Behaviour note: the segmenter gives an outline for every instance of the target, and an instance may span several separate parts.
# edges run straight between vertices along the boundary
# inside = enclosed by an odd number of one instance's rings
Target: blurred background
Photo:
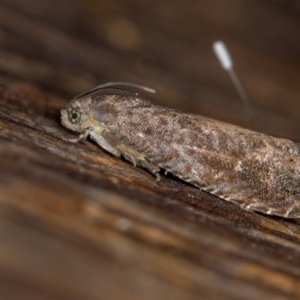
[[[246,121],[245,110],[228,75],[220,66],[212,51],[212,43],[220,39],[225,42],[233,57],[235,69],[255,110],[255,129],[278,135],[299,139],[299,104],[300,82],[299,76],[300,64],[299,54],[300,50],[300,10],[298,1],[262,0],[210,0],[198,1],[168,0],[153,1],[89,0],[85,1],[67,0],[54,1],[46,0],[0,0],[0,75],[27,81],[52,94],[60,94],[68,99],[96,85],[110,81],[121,81],[132,82],[156,89],[157,93],[150,97],[155,103],[251,127]]]
[[[157,93],[148,97],[155,103],[231,122],[279,136],[284,136],[300,140],[299,130],[300,58],[300,6],[298,0],[210,0],[198,1],[170,0],[150,1],[130,0],[126,1],[114,0],[88,0],[84,1],[70,0],[51,1],[47,0],[0,0],[0,74],[2,78],[8,77],[27,81],[55,95],[60,95],[68,99],[96,85],[111,81],[122,81],[135,83],[156,89]],[[212,51],[212,43],[219,39],[225,42],[232,56],[236,72],[255,110],[255,124],[248,124],[244,107],[228,75],[220,66]]]

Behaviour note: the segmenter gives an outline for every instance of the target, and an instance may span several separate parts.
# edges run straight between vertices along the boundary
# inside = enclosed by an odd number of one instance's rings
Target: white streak
[[[245,92],[233,68],[233,63],[230,55],[225,44],[221,41],[216,41],[213,45],[213,49],[221,65],[228,73],[234,85],[237,90],[240,97],[243,102],[245,108],[249,119],[250,123],[253,122],[253,116],[254,116],[251,105]]]
[[[225,45],[222,41],[215,41],[217,42],[213,43],[213,49],[222,67],[226,70],[232,69],[233,65],[233,63],[230,55]]]

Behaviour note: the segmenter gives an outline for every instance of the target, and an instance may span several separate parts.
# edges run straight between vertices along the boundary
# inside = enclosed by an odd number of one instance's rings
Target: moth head
[[[81,103],[78,101],[71,101],[69,105],[65,109],[61,110],[61,119],[62,125],[71,130],[78,132],[84,132],[87,128],[91,126],[90,109],[89,105],[86,105],[89,103]]]

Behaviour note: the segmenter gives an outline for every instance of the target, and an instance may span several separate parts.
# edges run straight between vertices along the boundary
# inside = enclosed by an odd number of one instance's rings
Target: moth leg
[[[119,157],[121,156],[121,152],[117,149],[117,145],[108,141],[99,133],[91,131],[90,134],[91,139],[95,141],[98,145],[113,155],[117,157]]]
[[[140,166],[146,169],[154,175],[155,175],[158,181],[160,178],[159,174],[158,174],[160,169],[157,165],[153,164],[146,159],[144,155],[135,150],[133,147],[126,145],[117,139],[114,135],[107,131],[106,131],[102,133],[102,134],[105,140],[113,147],[118,150],[121,155],[135,166]]]
[[[87,138],[91,131],[91,128],[87,128],[86,131],[85,131],[82,133],[76,138],[64,138],[65,141],[72,143],[76,143]]]
[[[118,144],[118,149],[121,153],[124,158],[129,161],[136,167],[136,166],[140,166],[146,169],[154,175],[155,175],[158,181],[160,179],[159,172],[160,168],[147,160],[144,155],[140,153],[131,147],[123,144]]]

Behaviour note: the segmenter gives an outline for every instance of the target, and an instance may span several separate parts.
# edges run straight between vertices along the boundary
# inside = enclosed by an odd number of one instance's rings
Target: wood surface
[[[289,220],[248,212],[193,187],[169,175],[162,175],[159,182],[146,171],[110,155],[89,140],[75,144],[66,143],[62,138],[75,136],[60,125],[60,110],[76,95],[104,82],[115,81],[131,82],[154,88],[158,92],[148,97],[154,103],[212,117],[275,135],[299,140],[300,50],[300,6],[298,1],[237,0],[223,1],[163,0],[159,1],[117,0],[101,1],[0,0],[0,299],[173,299],[300,299],[300,223],[296,220]],[[247,124],[245,111],[227,74],[219,65],[212,51],[211,43],[221,38],[230,49],[236,71],[254,108],[256,120],[253,124]]]

